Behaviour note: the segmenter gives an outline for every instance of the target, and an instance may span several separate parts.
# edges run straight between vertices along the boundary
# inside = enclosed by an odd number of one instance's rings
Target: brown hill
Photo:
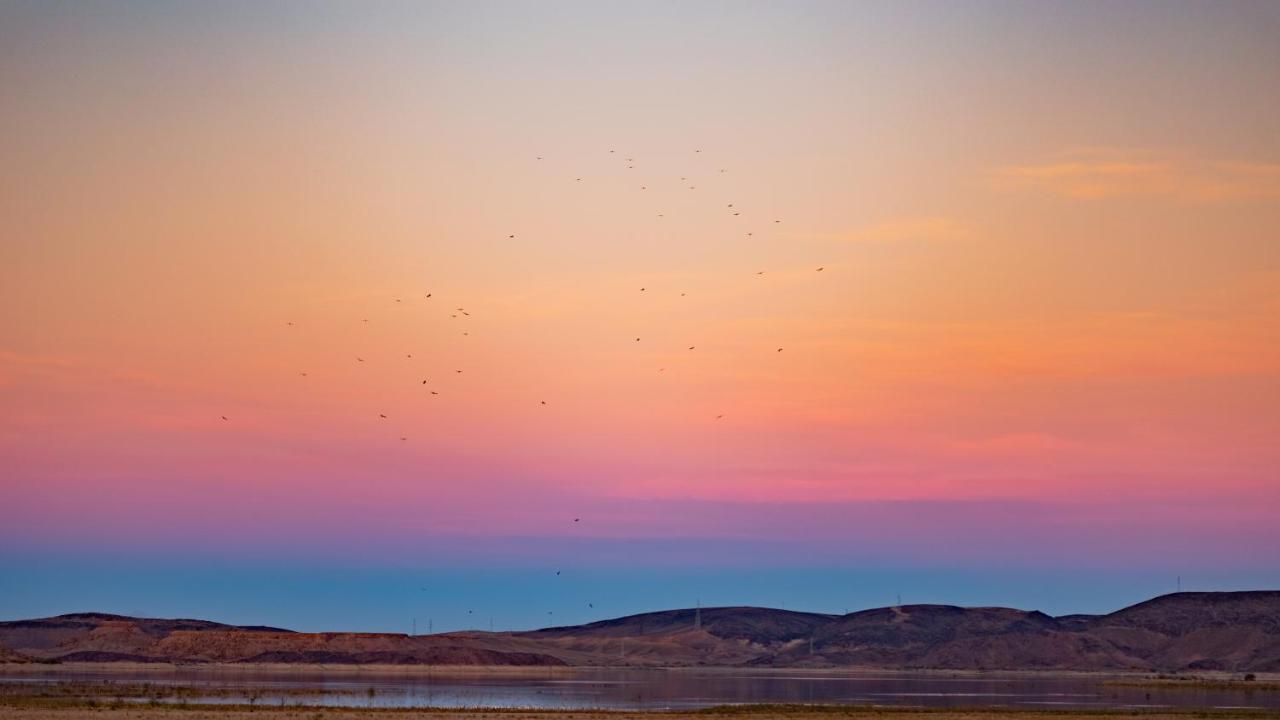
[[[0,648],[32,658],[65,662],[118,660],[180,662],[475,665],[782,666],[979,669],[1174,670],[1280,671],[1280,591],[1223,593],[1181,593],[1159,597],[1107,615],[1072,615],[1055,618],[1039,612],[993,607],[966,608],[940,605],[916,605],[868,610],[841,616],[747,607],[687,609],[642,614],[581,625],[514,633],[452,633],[418,636],[378,633],[297,633],[274,628],[234,626],[195,620],[156,620],[97,614],[82,614],[0,623]]]

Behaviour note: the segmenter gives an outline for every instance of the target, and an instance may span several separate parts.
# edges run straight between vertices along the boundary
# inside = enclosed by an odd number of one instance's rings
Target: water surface
[[[1107,678],[1089,675],[1005,674],[699,669],[578,669],[554,671],[471,671],[415,669],[407,672],[369,670],[284,670],[221,668],[53,670],[0,677],[0,682],[102,682],[186,687],[194,691],[182,697],[161,698],[160,702],[223,703],[401,708],[424,707],[471,707],[569,709],[691,709],[716,705],[755,703],[805,703],[944,707],[983,706],[1065,708],[1280,708],[1280,692],[1229,688],[1129,687],[1104,684]]]

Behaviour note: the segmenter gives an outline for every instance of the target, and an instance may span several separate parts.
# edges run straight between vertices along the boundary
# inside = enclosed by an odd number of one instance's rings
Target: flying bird
[[[227,421],[229,419],[225,416],[221,416],[221,418],[223,421]]]
[[[776,352],[782,352],[783,350],[783,348],[779,347]]]
[[[544,405],[548,405],[547,404],[545,400],[541,401],[540,400],[540,404],[546,406]]]
[[[688,350],[694,350],[695,348],[695,346],[689,346]]]
[[[380,412],[379,416],[380,418],[385,419],[388,417],[384,414],[381,414]]]
[[[818,267],[816,270],[816,272],[822,272],[824,269],[824,267]]]

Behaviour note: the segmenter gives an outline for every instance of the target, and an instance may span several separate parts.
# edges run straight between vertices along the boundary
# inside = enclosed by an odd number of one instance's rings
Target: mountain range
[[[99,613],[79,613],[39,619],[0,622],[0,662],[56,662],[269,663],[538,666],[719,666],[977,669],[1133,670],[1154,671],[1206,670],[1280,672],[1280,591],[1240,592],[1184,592],[1161,596],[1108,614],[1055,616],[1012,608],[905,605],[834,615],[752,607],[721,607],[651,612],[581,625],[517,632],[454,632],[423,635],[341,632],[304,633],[263,626],[237,626],[199,620],[137,618]]]

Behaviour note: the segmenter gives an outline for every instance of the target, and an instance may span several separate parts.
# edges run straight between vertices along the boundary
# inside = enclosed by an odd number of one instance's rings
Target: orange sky
[[[1138,513],[1150,499],[1231,504],[1210,526],[1266,528],[1251,508],[1280,501],[1280,45],[1280,14],[1265,3],[1010,6],[1001,4],[427,3],[345,6],[105,4],[85,7],[14,3],[2,11],[0,214],[0,455],[5,493],[23,512],[9,539],[34,539],[45,523],[92,510],[66,498],[116,498],[95,525],[99,542],[119,541],[142,518],[198,496],[236,513],[240,497],[305,496],[318,507],[427,505],[446,511],[409,534],[557,534],[567,507],[590,508],[626,499],[775,504],[894,500],[1096,502]],[[632,524],[635,536],[696,531],[655,520]]]

